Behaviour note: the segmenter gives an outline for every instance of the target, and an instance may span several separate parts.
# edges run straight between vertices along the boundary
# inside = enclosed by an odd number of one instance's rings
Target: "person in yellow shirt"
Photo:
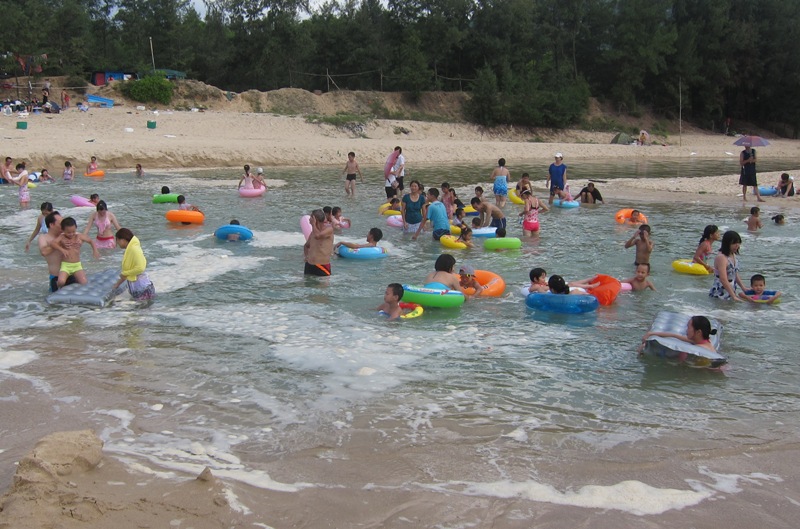
[[[127,286],[132,298],[137,301],[153,299],[155,295],[155,289],[145,271],[147,262],[142,250],[140,242],[130,229],[122,228],[115,233],[116,241],[119,247],[125,250],[123,257],[120,277],[114,286],[114,290],[127,280]]]

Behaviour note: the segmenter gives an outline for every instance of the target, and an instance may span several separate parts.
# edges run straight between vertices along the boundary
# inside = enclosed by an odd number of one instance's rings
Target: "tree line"
[[[339,0],[310,8],[307,0],[207,0],[203,17],[187,0],[0,0],[6,30],[0,37],[5,73],[19,67],[14,55],[47,56],[42,74],[88,75],[93,70],[106,68],[151,71],[151,37],[156,67],[183,70],[191,77],[229,91],[268,90],[291,86],[311,90],[337,89],[403,91],[414,97],[427,90],[466,90],[474,93],[468,111],[472,120],[484,124],[506,123],[539,126],[562,126],[582,119],[590,95],[615,104],[619,110],[636,114],[644,106],[672,118],[682,109],[683,116],[706,128],[729,119],[787,126],[795,137],[800,127],[800,31],[800,0]]]

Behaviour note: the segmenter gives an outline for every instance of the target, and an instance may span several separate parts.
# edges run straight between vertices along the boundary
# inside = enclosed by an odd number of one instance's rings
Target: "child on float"
[[[641,224],[643,221],[641,217],[641,212],[638,210],[633,209],[629,217],[626,222],[630,224]]]
[[[463,208],[457,208],[455,212],[451,223],[455,226],[460,227],[464,226],[464,221],[465,213]]]
[[[187,203],[184,195],[179,195],[177,198],[178,210],[187,211],[192,211],[203,212],[198,207],[191,204]]]
[[[240,234],[238,233],[229,233],[226,237],[226,241],[239,241],[240,239]],[[239,223],[241,222],[236,219],[232,219],[229,223],[229,225],[242,225]]]
[[[254,179],[250,172],[250,167],[247,163],[244,166],[244,174],[240,179],[237,185],[237,189],[254,189]]]
[[[456,241],[465,244],[468,249],[474,249],[474,242],[472,241],[473,235],[472,229],[468,227],[464,226],[461,230],[460,234]]]
[[[335,245],[334,250],[335,252],[340,246],[344,246],[351,249],[367,248],[372,247],[376,247],[378,242],[382,239],[383,233],[379,228],[371,228],[368,233],[366,239],[366,243],[357,244],[357,243],[344,242],[340,242]]]
[[[717,352],[710,340],[710,336],[716,334],[717,330],[711,328],[710,320],[704,316],[692,316],[689,320],[685,335],[675,333],[655,331],[649,331],[643,337],[639,352],[642,353],[647,339],[653,336],[673,338],[704,348],[712,352]]]
[[[639,228],[629,240],[625,243],[624,247],[627,249],[633,246],[636,248],[636,252],[634,266],[644,263],[649,263],[651,254],[653,250],[654,245],[650,237],[651,229],[649,225],[645,224],[641,224]]]
[[[484,288],[475,277],[475,270],[471,265],[463,264],[459,269],[459,284],[462,290],[473,288],[475,291],[473,295],[478,296],[484,289]]]
[[[92,204],[96,206],[100,201],[100,199],[99,194],[95,193],[94,193],[90,195],[89,200]]]
[[[161,190],[161,194],[170,194],[170,188],[167,186],[162,186]]]
[[[709,273],[713,272],[713,267],[706,264],[707,257],[711,255],[713,242],[719,240],[721,236],[719,229],[716,225],[707,225],[705,228],[700,240],[696,251],[693,257],[692,261],[705,267]]]
[[[620,281],[623,283],[630,283],[632,291],[642,291],[648,289],[656,291],[654,285],[648,278],[650,271],[650,263],[640,263],[636,268],[636,275],[630,278]]]
[[[546,270],[538,267],[531,269],[529,276],[531,283],[528,289],[529,293],[539,292],[540,293],[545,293],[550,291]]]
[[[258,167],[256,171],[256,175],[252,178],[254,179],[253,184],[256,189],[260,189],[262,186],[267,192],[267,186],[264,174],[264,171],[262,167]]]
[[[460,278],[454,272],[456,260],[451,254],[440,254],[435,263],[435,270],[427,275],[424,281],[425,288],[439,289],[444,290],[454,290],[461,291],[460,286]]]
[[[34,238],[39,234],[46,234],[48,231],[45,221],[45,217],[54,211],[53,205],[49,202],[43,202],[40,207],[41,212],[37,219],[35,227],[25,245],[25,252],[29,252],[30,245]]]
[[[130,229],[120,228],[116,233],[116,241],[120,248],[125,250],[122,261],[120,277],[114,286],[114,290],[126,280],[130,296],[137,301],[147,300],[155,298],[155,289],[145,271],[147,262],[142,250],[140,242]]]
[[[96,211],[92,212],[88,219],[82,235],[88,236],[92,224],[96,225],[97,231],[95,244],[98,249],[112,249],[116,247],[115,239],[112,227],[119,231],[121,227],[113,213],[109,212],[106,203],[100,199],[96,206]]]
[[[402,310],[399,304],[405,291],[400,283],[392,283],[388,285],[384,294],[384,301],[376,310],[382,315],[386,316],[389,321],[398,319],[402,314]]]
[[[98,165],[96,156],[91,156],[90,162],[87,165],[85,173],[88,175],[96,171],[98,171],[99,167]]]
[[[587,290],[594,288],[600,285],[600,283],[591,281],[593,278],[578,280],[567,283],[562,276],[553,274],[548,280],[549,291],[553,294],[585,294]]]
[[[768,304],[772,304],[779,300],[782,294],[782,293],[778,291],[771,295],[765,294],[766,286],[766,278],[761,274],[754,274],[750,280],[750,290],[747,290],[740,296],[749,301],[760,301]]]
[[[750,211],[750,215],[744,220],[747,225],[747,230],[752,232],[757,231],[764,227],[760,219],[760,207],[752,207]]]
[[[343,217],[342,212],[342,208],[337,206],[332,208],[331,213],[331,220],[333,228],[336,229],[350,228],[351,222],[349,218]]]
[[[80,252],[82,244],[87,243],[92,247],[93,257],[98,260],[100,256],[93,240],[81,233],[77,232],[77,224],[74,218],[70,217],[65,217],[61,222],[62,233],[55,239],[51,242],[50,246],[57,251],[61,252],[63,258],[57,280],[57,286],[60,290],[66,283],[69,276],[73,276],[76,282],[83,285],[87,284],[87,278],[82,266],[80,256]]]

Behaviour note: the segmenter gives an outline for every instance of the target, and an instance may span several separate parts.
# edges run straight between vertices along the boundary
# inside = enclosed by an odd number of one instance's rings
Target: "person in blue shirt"
[[[432,227],[432,233],[433,239],[438,241],[442,235],[450,234],[450,223],[445,205],[439,201],[439,190],[433,187],[427,190],[427,210],[426,219],[431,221]],[[414,241],[423,229],[425,222],[421,222],[417,232],[413,237]]]
[[[550,191],[549,198],[549,204],[552,204],[556,195],[563,198],[562,193],[566,188],[567,180],[567,166],[563,162],[563,157],[562,153],[558,152],[555,155],[555,161],[549,168],[547,181],[546,185],[548,186]]]

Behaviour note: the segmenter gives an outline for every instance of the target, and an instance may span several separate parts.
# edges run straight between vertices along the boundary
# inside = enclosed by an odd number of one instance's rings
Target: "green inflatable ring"
[[[519,238],[511,237],[505,237],[501,238],[488,238],[484,240],[484,248],[487,250],[510,249],[517,249],[521,248],[522,244],[521,240]]]
[[[170,193],[166,194],[159,194],[153,195],[152,203],[156,204],[157,203],[177,203],[177,199],[180,194],[174,193]]]

